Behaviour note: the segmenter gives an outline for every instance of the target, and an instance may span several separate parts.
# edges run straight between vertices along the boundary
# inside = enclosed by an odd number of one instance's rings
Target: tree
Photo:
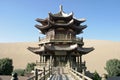
[[[34,66],[36,66],[36,64],[34,63],[28,63],[26,68],[26,72],[29,73],[33,70],[34,70]]]
[[[0,75],[11,75],[11,74],[13,70],[13,65],[12,67],[13,62],[12,64],[12,59],[6,58],[2,58],[4,59],[0,59]]]
[[[106,64],[105,70],[107,71],[109,77],[116,76],[120,76],[120,60],[116,59],[111,59],[107,61]]]

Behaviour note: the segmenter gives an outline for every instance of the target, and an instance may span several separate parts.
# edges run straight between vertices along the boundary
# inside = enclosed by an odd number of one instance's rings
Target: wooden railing
[[[94,80],[86,76],[85,75],[78,72],[70,68],[68,68],[70,73],[74,78],[76,80]]]
[[[51,68],[49,67],[50,68],[46,70],[44,66],[43,71],[39,72],[38,69],[35,69],[35,71],[34,75],[28,78],[27,80],[47,80],[48,76],[49,78],[51,74]]]
[[[77,38],[65,38],[67,39],[63,38],[54,38],[56,39],[50,38],[41,38],[39,41],[42,43],[55,42],[75,42],[83,44],[83,38],[75,37]]]

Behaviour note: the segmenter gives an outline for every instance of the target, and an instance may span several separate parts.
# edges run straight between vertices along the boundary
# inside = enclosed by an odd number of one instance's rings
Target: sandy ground
[[[101,74],[105,73],[105,72],[104,68],[107,60],[115,58],[120,59],[120,42],[107,41],[103,40],[84,40],[85,44],[84,47],[94,47],[95,49],[95,50],[86,55],[83,55],[83,62],[85,59],[87,67],[87,68],[90,72],[94,72],[95,70]],[[35,54],[34,54],[28,50],[27,49],[28,46],[37,46],[37,43],[33,42],[19,42],[17,43],[0,43],[0,58],[3,58],[8,57],[13,59],[13,61],[14,69],[19,68],[25,68],[28,62],[36,62],[36,60],[39,60],[39,56]]]

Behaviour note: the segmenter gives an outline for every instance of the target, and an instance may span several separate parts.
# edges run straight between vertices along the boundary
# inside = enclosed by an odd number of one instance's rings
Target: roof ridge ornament
[[[61,5],[58,7],[60,8],[60,12],[63,12],[63,6]]]

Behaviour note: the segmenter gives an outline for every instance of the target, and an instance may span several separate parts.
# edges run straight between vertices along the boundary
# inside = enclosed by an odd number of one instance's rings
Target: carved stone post
[[[103,73],[102,78],[101,80],[107,80],[107,76],[108,75],[104,74]]]
[[[50,68],[51,68],[49,64],[49,76],[50,78],[51,73],[51,69]]]
[[[35,80],[38,80],[38,71],[39,70],[35,69]]]
[[[44,70],[43,76],[44,74],[44,79],[42,80],[45,80],[45,67],[43,67],[43,72]]]
[[[18,80],[18,76],[17,73],[13,73],[12,76],[11,80]]]

